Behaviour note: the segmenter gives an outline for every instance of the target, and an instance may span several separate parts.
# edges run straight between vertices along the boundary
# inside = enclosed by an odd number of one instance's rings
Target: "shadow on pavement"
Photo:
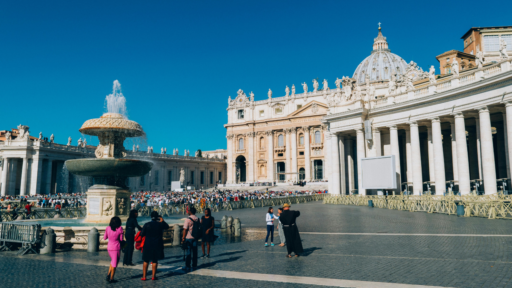
[[[319,247],[312,247],[304,249],[304,251],[301,256],[307,256],[311,255],[314,251],[323,249]]]

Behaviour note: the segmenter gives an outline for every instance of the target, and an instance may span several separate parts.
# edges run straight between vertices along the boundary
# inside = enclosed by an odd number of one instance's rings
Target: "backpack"
[[[197,240],[202,237],[202,235],[201,226],[199,220],[198,221],[194,221],[190,216],[189,218],[193,223],[193,225],[191,233],[192,237],[196,240]]]

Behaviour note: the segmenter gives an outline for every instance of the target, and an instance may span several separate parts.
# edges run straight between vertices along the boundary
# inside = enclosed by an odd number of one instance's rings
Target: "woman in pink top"
[[[107,248],[109,255],[111,259],[111,263],[109,267],[109,271],[106,280],[111,283],[114,282],[114,276],[116,268],[120,258],[121,245],[121,241],[123,241],[123,229],[121,226],[121,221],[119,217],[116,216],[111,218],[110,224],[106,228],[104,236],[104,240],[108,240],[108,244]]]

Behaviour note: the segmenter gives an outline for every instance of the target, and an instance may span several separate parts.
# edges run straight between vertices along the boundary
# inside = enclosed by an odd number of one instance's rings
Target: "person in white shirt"
[[[268,212],[266,215],[267,233],[265,240],[265,247],[269,247],[268,242],[269,234],[271,237],[271,246],[274,246],[273,242],[274,230],[274,226],[273,222],[275,217],[274,216],[272,207],[269,207]]]

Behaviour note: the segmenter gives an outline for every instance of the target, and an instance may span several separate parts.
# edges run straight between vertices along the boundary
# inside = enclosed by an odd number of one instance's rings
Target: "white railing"
[[[485,76],[487,76],[495,74],[501,72],[501,67],[499,66],[493,66],[488,68],[483,71]]]
[[[439,91],[447,89],[451,87],[451,81],[448,81],[441,83],[436,86],[436,90]]]
[[[460,77],[460,84],[467,84],[475,81],[476,79],[475,73],[474,73]]]
[[[421,89],[416,89],[414,92],[415,96],[417,97],[425,95],[429,94],[428,93],[428,88],[423,88]]]

